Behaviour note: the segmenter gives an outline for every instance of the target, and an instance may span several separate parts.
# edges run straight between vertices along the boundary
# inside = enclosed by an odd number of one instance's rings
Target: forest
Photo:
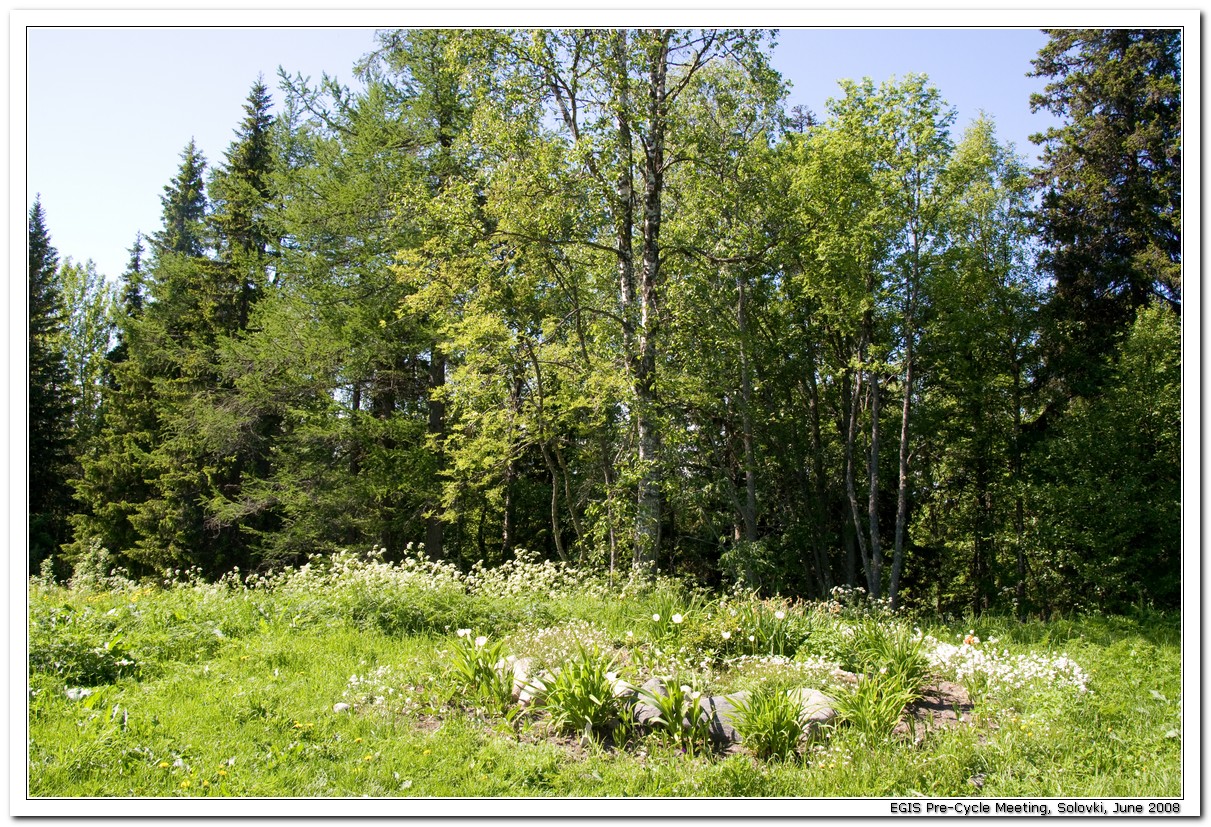
[[[1025,72],[1048,82],[1029,103],[1063,122],[1036,137],[1037,166],[1002,144],[987,117],[956,133],[954,111],[926,76],[843,81],[824,113],[786,107],[787,83],[771,66],[772,30],[460,30],[379,31],[374,49],[353,69],[359,88],[280,72],[275,89],[256,78],[223,158],[206,159],[191,140],[162,192],[162,226],[133,240],[128,267],[117,279],[56,252],[53,203],[29,207],[29,574],[65,582],[77,571],[122,570],[132,579],[277,572],[353,549],[398,562],[417,553],[461,572],[538,558],[625,580],[640,569],[687,578],[710,589],[740,584],[766,595],[820,600],[840,591],[935,613],[1027,615],[1181,605],[1182,45],[1180,29],[1056,29]]]

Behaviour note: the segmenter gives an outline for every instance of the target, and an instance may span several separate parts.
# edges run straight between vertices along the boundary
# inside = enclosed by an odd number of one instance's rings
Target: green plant
[[[744,742],[761,759],[775,758],[783,760],[794,755],[798,744],[805,730],[806,723],[798,703],[776,684],[771,683],[758,688],[746,699],[738,698],[734,701],[737,712],[734,723]]]
[[[451,663],[459,688],[471,695],[491,712],[503,712],[510,703],[512,696],[512,670],[498,667],[503,658],[504,641],[490,642],[486,636],[473,637],[470,629],[459,629],[458,641],[451,655]]]
[[[544,704],[556,728],[565,731],[600,732],[617,721],[620,711],[619,701],[614,697],[611,676],[613,661],[597,648],[583,646],[557,669],[548,683]]]
[[[703,712],[698,703],[703,693],[673,677],[664,679],[665,693],[641,688],[638,693],[646,702],[658,710],[658,715],[649,721],[661,732],[692,755],[698,747],[704,747],[709,739],[710,720]]]
[[[845,721],[864,737],[882,739],[889,737],[899,721],[905,707],[919,695],[916,689],[902,673],[877,673],[860,675],[857,684],[849,691],[840,693],[835,699],[835,707],[841,720]]]
[[[891,622],[881,622],[873,618],[865,618],[854,629],[849,664],[854,672],[884,675],[907,688],[915,699],[920,688],[927,684],[931,675],[931,666],[925,647],[923,635],[899,623]]]

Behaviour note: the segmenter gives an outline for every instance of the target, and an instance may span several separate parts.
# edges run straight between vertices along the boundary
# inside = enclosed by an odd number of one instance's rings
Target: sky
[[[192,137],[211,166],[219,165],[241,119],[248,90],[261,74],[279,101],[278,67],[316,79],[324,72],[354,84],[352,66],[375,46],[373,28],[40,27],[27,29],[27,206],[40,194],[51,237],[62,258],[93,259],[101,273],[115,279],[124,269],[137,232],[149,234],[159,230],[162,191],[178,170],[182,150]],[[839,94],[837,79],[870,77],[877,83],[911,73],[925,73],[956,111],[954,138],[982,111],[994,119],[999,137],[1033,162],[1037,150],[1028,137],[1056,122],[1046,113],[1030,113],[1029,94],[1042,90],[1045,80],[1026,77],[1046,37],[1038,28],[915,28],[787,28],[780,31],[772,63],[792,85],[787,107],[802,103],[823,117],[828,98]]]

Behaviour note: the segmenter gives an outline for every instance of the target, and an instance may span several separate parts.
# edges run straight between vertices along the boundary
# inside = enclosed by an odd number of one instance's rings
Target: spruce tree
[[[1063,384],[1064,396],[1093,394],[1105,377],[1115,344],[1133,322],[1137,310],[1156,300],[1179,312],[1181,301],[1181,32],[1176,29],[1049,29],[1050,40],[1034,62],[1033,76],[1052,79],[1043,93],[1031,96],[1032,110],[1046,109],[1068,123],[1031,138],[1044,147],[1036,185],[1042,196],[1038,219],[1042,240],[1040,262],[1056,283],[1046,311],[1051,323],[1045,339],[1050,373]]]
[[[31,571],[37,570],[43,560],[54,554],[65,538],[66,517],[69,510],[70,494],[67,481],[70,466],[71,416],[70,378],[61,344],[64,324],[64,313],[58,280],[58,253],[51,243],[42,206],[38,198],[28,215],[29,359],[29,495],[29,559]]]

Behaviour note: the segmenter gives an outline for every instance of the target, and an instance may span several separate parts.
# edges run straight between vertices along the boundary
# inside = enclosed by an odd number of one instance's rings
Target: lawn
[[[343,555],[272,576],[232,575],[208,585],[183,572],[156,586],[103,577],[66,586],[33,581],[29,589],[28,792],[31,797],[835,797],[1157,797],[1182,795],[1180,619],[1144,611],[1133,617],[1079,616],[1022,622],[1006,617],[938,618],[896,615],[850,591],[828,601],[797,602],[740,591],[711,595],[668,577],[617,581],[524,558],[495,570],[464,573],[414,557],[393,565],[371,555]],[[699,695],[742,699],[738,743],[714,744],[693,714]],[[809,728],[784,699],[811,688],[835,700],[836,718]],[[665,714],[644,726],[635,723],[633,702],[659,699],[610,690],[639,686],[663,677]],[[520,659],[529,670],[514,686],[513,664]],[[524,706],[514,699],[518,687],[534,697]]]

